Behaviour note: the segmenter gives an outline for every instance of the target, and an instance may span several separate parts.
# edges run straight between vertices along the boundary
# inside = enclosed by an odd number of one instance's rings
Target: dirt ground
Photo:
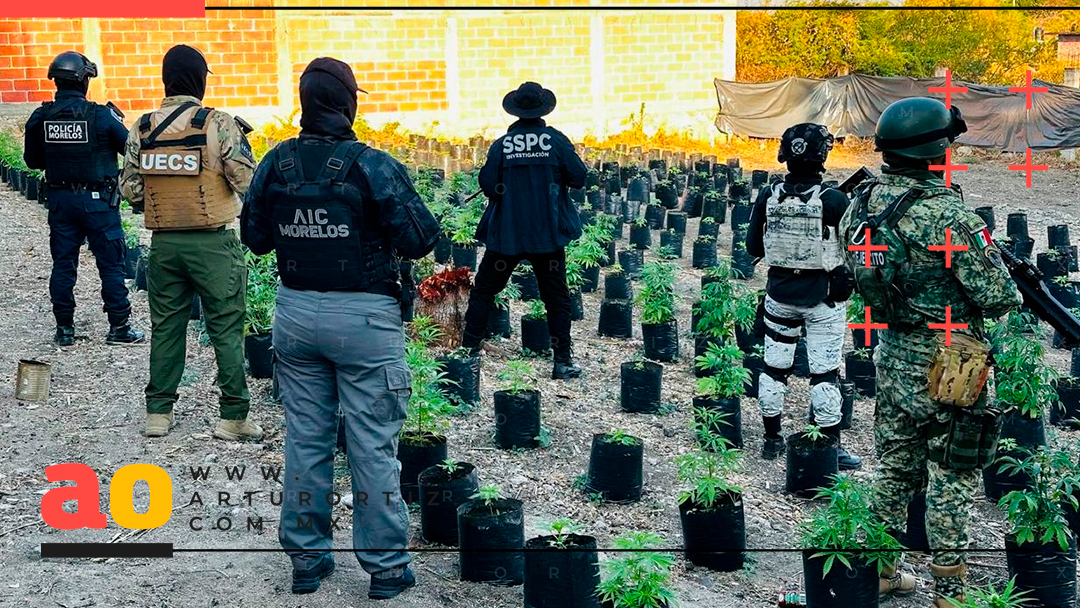
[[[149,440],[141,435],[148,346],[105,347],[106,319],[100,310],[99,285],[92,255],[83,254],[77,291],[77,345],[61,350],[51,344],[53,326],[47,289],[50,261],[45,211],[3,188],[0,197],[0,297],[4,303],[0,327],[0,413],[0,606],[95,606],[257,606],[265,608],[304,606],[366,606],[367,577],[348,553],[337,553],[339,571],[313,596],[289,594],[289,562],[277,549],[277,509],[268,498],[281,484],[262,480],[258,467],[281,465],[285,429],[281,406],[270,399],[270,381],[251,379],[252,415],[268,432],[263,444],[225,443],[208,436],[217,412],[213,353],[193,320],[189,328],[188,359],[176,412],[179,424],[168,438]],[[493,449],[491,396],[495,371],[517,350],[517,334],[484,359],[483,404],[468,416],[454,418],[449,435],[450,455],[476,464],[482,483],[499,483],[507,494],[525,501],[526,538],[539,534],[544,523],[559,517],[572,517],[604,547],[625,530],[653,530],[672,548],[682,544],[672,457],[689,448],[688,416],[693,387],[690,365],[692,342],[686,332],[701,273],[689,268],[689,243],[697,225],[691,221],[679,284],[683,359],[664,368],[664,399],[674,407],[663,416],[627,415],[618,408],[618,365],[641,347],[640,328],[630,342],[596,337],[600,292],[584,296],[586,319],[573,325],[577,355],[586,372],[582,379],[561,383],[542,380],[543,422],[552,435],[550,448],[513,454]],[[812,503],[783,494],[784,462],[759,459],[762,429],[755,399],[744,400],[745,468],[738,481],[745,485],[748,545],[755,550],[743,572],[723,574],[692,567],[680,556],[674,571],[674,589],[681,605],[720,608],[776,606],[775,594],[783,584],[801,582],[801,562],[796,547],[796,526]],[[107,514],[109,477],[123,465],[139,462],[163,466],[172,476],[174,513],[166,526],[145,532],[124,530],[111,520],[105,530],[55,531],[40,521],[40,499],[49,487],[42,469],[60,462],[85,462],[98,472]],[[1075,168],[1046,155],[1052,170],[1034,174],[1034,188],[1025,188],[1023,175],[1006,169],[1016,156],[977,154],[956,157],[971,168],[958,176],[971,206],[995,205],[1000,227],[1010,211],[1027,211],[1037,251],[1045,250],[1046,225],[1066,223],[1080,239],[1080,178]],[[621,427],[645,439],[646,494],[634,505],[595,505],[573,485],[575,478],[586,470],[591,434]],[[415,553],[418,586],[385,606],[481,608],[521,606],[522,589],[458,582],[455,551]],[[173,542],[177,549],[244,548],[268,552],[178,552],[173,559],[41,560],[38,550],[43,541],[110,541]],[[52,364],[52,395],[46,404],[16,401],[13,388],[17,363],[22,357],[43,360]],[[866,460],[860,476],[873,476],[872,400],[857,402],[853,428],[844,435],[845,446]],[[981,494],[975,504],[974,546],[985,550],[1002,548],[1003,517]],[[807,415],[807,381],[793,378],[784,423],[784,434],[800,429]],[[973,582],[1003,579],[1004,555],[988,551],[971,555]],[[927,558],[915,555],[908,560],[923,582],[919,594],[887,603],[894,608],[929,607]],[[862,160],[877,170],[873,157],[851,153],[829,175],[843,179]],[[135,324],[149,330],[146,293],[132,293]],[[244,481],[228,481],[225,466],[247,466]],[[145,484],[136,485],[135,508],[145,509],[148,499]],[[193,481],[188,469],[211,466],[209,480]],[[1067,352],[1051,351],[1054,366],[1067,371]],[[265,518],[263,532],[246,530],[246,518]],[[222,516],[232,520],[232,531],[209,529]],[[349,546],[348,522],[335,541],[339,549]],[[418,537],[419,516],[413,516],[413,546],[426,547]],[[217,492],[231,492],[233,505],[217,505]],[[204,531],[190,530],[191,517],[203,517]],[[1058,431],[1057,440],[1075,443],[1075,433]],[[250,506],[235,499],[245,491],[254,492]],[[730,226],[724,225],[721,241],[728,251]],[[205,504],[188,505],[197,490]],[[351,512],[340,506],[335,513],[349,520]],[[543,376],[549,363],[533,361]],[[775,171],[775,162],[756,166]],[[748,284],[761,286],[760,275]]]

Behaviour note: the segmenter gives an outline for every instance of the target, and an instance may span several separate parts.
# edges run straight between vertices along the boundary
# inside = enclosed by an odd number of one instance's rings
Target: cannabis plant
[[[533,320],[538,320],[545,319],[547,315],[545,304],[540,300],[533,300],[528,303],[527,309],[524,315],[525,318]]]
[[[736,397],[744,394],[746,386],[751,380],[751,372],[742,365],[743,354],[734,343],[726,342],[719,344],[714,342],[709,344],[705,353],[695,358],[695,366],[699,369],[707,371],[711,374],[697,379],[697,391],[701,395],[713,398],[725,398]]]
[[[516,300],[521,297],[521,291],[517,284],[516,284],[511,281],[495,296],[495,305],[502,310],[509,310],[511,301]]]
[[[673,263],[660,260],[656,260],[645,264],[642,270],[642,287],[635,299],[637,304],[641,307],[641,317],[642,323],[647,325],[667,323],[674,319],[674,311],[675,301],[674,286],[676,267]]]
[[[710,408],[695,408],[692,427],[697,439],[698,449],[677,457],[678,479],[691,487],[680,494],[680,503],[690,500],[696,508],[710,510],[726,497],[742,494],[743,489],[728,479],[739,469],[738,459],[742,451],[733,448],[730,442],[717,432],[721,425],[728,423],[724,420],[729,414]]]
[[[440,328],[428,317],[417,316],[410,325],[410,336],[405,345],[405,360],[412,378],[411,394],[406,410],[405,431],[415,442],[436,435],[440,435],[449,425],[447,417],[455,411],[453,404],[441,388],[453,384],[445,375],[443,364],[432,354],[430,345],[439,339],[441,334]]]
[[[869,484],[852,477],[836,475],[832,485],[819,491],[815,498],[825,499],[826,504],[814,510],[810,519],[801,524],[801,546],[805,549],[813,550],[812,558],[824,558],[823,575],[827,574],[837,561],[851,569],[857,562],[877,567],[879,573],[885,568],[894,565],[901,555],[902,546],[887,530],[885,524],[876,516],[871,508],[871,488]]]
[[[511,360],[506,363],[503,368],[497,375],[497,379],[501,381],[501,389],[511,394],[518,394],[536,389],[535,372],[528,362],[521,360]]]
[[[1006,439],[1001,442],[1004,452],[1018,456],[1007,455],[997,459],[1001,464],[999,472],[1029,478],[1033,482],[1030,487],[1009,492],[999,500],[999,507],[1004,508],[1018,546],[1030,542],[1050,543],[1056,541],[1063,551],[1068,549],[1072,534],[1062,505],[1068,505],[1073,509],[1080,508],[1080,504],[1074,494],[1080,486],[1080,469],[1070,454],[1063,450],[1050,450],[1044,445],[1034,450],[1018,446],[1014,440]]]
[[[995,329],[993,340],[998,352],[995,356],[996,397],[1009,408],[1031,418],[1038,418],[1046,408],[1059,402],[1055,385],[1058,377],[1057,371],[1045,362],[1045,349],[1037,334],[1028,333],[1034,325],[1032,316],[1025,313],[1012,312],[1004,323],[998,324]]]
[[[968,587],[963,600],[946,598],[947,605],[953,608],[1022,608],[1034,600],[1030,598],[1026,598],[1027,592],[1015,590],[1015,578],[1011,578],[1006,584],[1004,588],[1000,591],[991,585],[984,589]]]
[[[602,562],[602,579],[597,591],[601,601],[615,608],[661,608],[674,606],[675,598],[671,586],[671,568],[674,562],[674,556],[656,550],[663,540],[652,532],[635,532],[622,535],[614,541],[615,548],[620,550],[616,557]]]
[[[274,255],[257,256],[249,250],[245,250],[245,260],[248,272],[248,277],[245,296],[246,305],[245,314],[245,332],[249,335],[268,335],[272,330],[278,282],[278,276],[276,259]]]
[[[549,546],[560,549],[565,549],[569,547],[570,536],[581,530],[581,525],[567,518],[561,518],[548,524],[547,526],[552,533],[553,538],[548,541]]]
[[[603,435],[603,440],[609,444],[614,444],[626,446],[631,446],[640,444],[641,440],[638,438],[629,434],[625,429],[615,429]]]

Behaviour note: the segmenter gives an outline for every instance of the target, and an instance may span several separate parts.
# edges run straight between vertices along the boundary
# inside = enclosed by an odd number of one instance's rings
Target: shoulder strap
[[[895,228],[898,223],[912,206],[917,202],[922,195],[924,191],[915,188],[911,188],[897,198],[885,209],[879,214],[867,222],[867,226],[872,229],[876,228],[884,223],[891,228]]]
[[[199,105],[193,102],[185,102],[180,105],[164,119],[158,125],[142,142],[143,148],[152,146],[160,134],[186,110]]]
[[[147,113],[142,115],[139,121],[139,127],[140,133],[144,134],[148,133],[151,129],[151,113]]]
[[[368,145],[352,140],[346,140],[337,145],[318,176],[317,181],[323,181],[344,182],[349,170],[361,154],[368,149]]]
[[[282,177],[287,183],[298,184],[304,182],[301,170],[297,146],[297,140],[292,138],[279,147],[277,164],[277,168]]]
[[[202,107],[194,115],[191,124],[195,129],[203,130],[205,126],[205,123],[209,114],[214,108]]]

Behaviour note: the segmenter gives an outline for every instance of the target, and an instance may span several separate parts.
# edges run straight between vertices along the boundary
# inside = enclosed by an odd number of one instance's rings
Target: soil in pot
[[[547,319],[545,318],[536,318],[522,317],[521,322],[521,328],[522,348],[533,353],[545,353],[551,349],[551,341]]]
[[[483,500],[473,499],[458,507],[459,555],[460,580],[510,586],[522,584],[524,580],[524,552],[514,551],[524,546],[523,510],[521,501],[514,499],[496,499],[488,506]]]
[[[596,591],[600,578],[596,539],[590,536],[568,534],[559,539],[562,549],[554,536],[541,536],[530,539],[525,543],[524,584],[524,608],[596,608],[600,605]]]
[[[419,483],[421,533],[425,541],[455,547],[458,543],[457,508],[469,500],[478,490],[478,478],[474,465],[467,463],[459,463],[453,473],[448,472],[440,465],[430,467],[421,472],[418,479]]]
[[[582,295],[582,291],[579,289],[575,289],[570,292],[571,321],[580,321],[584,319],[584,315]]]
[[[492,308],[488,318],[487,327],[487,338],[498,337],[509,338],[512,332],[511,330],[510,313],[509,308],[496,307]]]
[[[539,390],[525,390],[515,393],[508,391],[498,391],[494,392],[495,442],[500,449],[530,449],[538,446],[541,428],[540,415],[541,402]]]
[[[663,365],[649,361],[629,361],[621,364],[620,370],[621,388],[620,403],[623,411],[634,413],[654,413],[659,410],[661,397]]]
[[[713,267],[717,265],[717,257],[716,244],[714,240],[695,240],[693,244],[692,255],[692,267],[696,269],[701,269]]]
[[[447,443],[445,437],[431,433],[418,433],[414,431],[403,431],[400,435],[397,453],[397,458],[401,464],[400,484],[401,496],[409,505],[420,501],[419,485],[418,481],[420,473],[427,469],[445,461],[447,457]]]
[[[462,355],[448,355],[439,357],[438,361],[442,363],[445,377],[450,382],[440,387],[444,394],[465,404],[474,405],[480,402],[480,356],[476,354],[466,354]]]
[[[248,362],[249,374],[254,378],[271,378],[273,374],[273,364],[272,333],[261,335],[252,334],[245,336],[245,355]]]
[[[873,398],[876,393],[876,383],[875,368],[872,359],[866,359],[856,356],[855,351],[845,353],[845,378],[854,384],[860,394],[864,395],[869,398]]]
[[[658,230],[663,229],[666,211],[662,206],[656,205],[646,205],[645,215],[648,226],[651,230]]]
[[[1058,379],[1057,390],[1059,403],[1050,407],[1050,423],[1057,425],[1080,429],[1080,378],[1066,376]]]
[[[193,297],[189,315],[189,320],[197,320],[201,319],[202,315],[202,309],[200,296],[196,293]]]
[[[807,608],[877,608],[879,604],[878,591],[879,577],[876,565],[867,565],[856,560],[852,562],[853,568],[848,568],[838,560],[834,561],[828,573],[823,575],[826,557],[812,557],[816,552],[812,550],[807,550],[802,553]]]
[[[618,253],[618,260],[624,271],[632,280],[640,278],[643,264],[643,251],[639,250],[623,250]]]
[[[660,233],[660,245],[662,250],[665,249],[669,251],[671,256],[677,259],[683,257],[683,251],[684,235],[679,233],[664,231]]]
[[[645,357],[652,360],[664,362],[671,362],[677,360],[679,356],[678,324],[676,318],[667,322],[651,324],[642,323],[643,348]]]
[[[477,268],[477,250],[475,245],[471,245],[461,246],[453,243],[451,251],[453,263],[455,267],[466,267],[475,272]]]
[[[677,211],[672,211],[667,214],[666,222],[667,221],[666,228],[681,234],[686,234],[687,215],[683,212]]]
[[[628,339],[633,337],[633,311],[632,302],[628,300],[611,300],[605,299],[601,304],[598,323],[598,335],[605,337],[624,338]]]
[[[604,286],[604,295],[607,300],[633,300],[633,293],[629,276],[624,272],[619,273],[609,273],[605,275]]]
[[[838,473],[837,448],[835,441],[829,437],[812,441],[806,434],[799,432],[788,436],[786,443],[786,491],[802,498],[813,498],[819,488],[826,487],[831,483],[830,477]]]
[[[511,281],[518,287],[521,294],[519,298],[523,301],[530,301],[539,299],[540,297],[537,278],[531,267],[527,267],[518,272],[514,272],[511,276]]]
[[[1008,576],[1015,579],[1016,590],[1023,593],[1032,606],[1051,608],[1071,608],[1075,607],[1076,581],[1076,545],[1075,538],[1070,537],[1068,549],[1063,551],[1056,540],[1049,543],[1029,542],[1018,546],[1011,535],[1006,535],[1005,541]]]
[[[586,479],[586,488],[588,492],[598,494],[607,502],[626,503],[639,500],[642,494],[643,484],[643,453],[644,443],[640,438],[632,437],[633,443],[629,444],[608,441],[605,434],[595,434],[593,437],[588,471]]]
[[[640,250],[646,249],[650,247],[652,243],[650,226],[646,225],[635,225],[631,225],[629,243],[633,247]]]
[[[723,420],[712,429],[712,433],[728,440],[732,446],[739,449],[743,448],[743,439],[741,427],[741,399],[737,397],[718,397],[696,396],[692,398],[693,409],[702,408],[717,411],[724,414]]]
[[[450,239],[444,234],[437,239],[433,253],[436,263],[443,264],[447,263],[451,258],[452,245]]]
[[[688,499],[680,503],[679,508],[685,554],[688,560],[695,565],[722,572],[732,572],[742,569],[745,559],[746,537],[744,512],[742,496],[737,494],[728,494],[710,508],[703,508]]]
[[[908,506],[906,527],[904,532],[898,539],[903,546],[909,550],[929,554],[930,550],[925,523],[926,509],[926,496],[924,492],[920,492],[913,497]]]

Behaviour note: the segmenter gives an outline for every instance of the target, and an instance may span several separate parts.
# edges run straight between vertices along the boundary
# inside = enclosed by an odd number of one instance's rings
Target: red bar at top
[[[0,17],[29,18],[78,18],[85,17],[108,18],[201,18],[205,16],[204,0],[168,0],[164,2],[149,2],[145,0],[48,0],[44,2],[23,2],[13,1],[0,3]]]

